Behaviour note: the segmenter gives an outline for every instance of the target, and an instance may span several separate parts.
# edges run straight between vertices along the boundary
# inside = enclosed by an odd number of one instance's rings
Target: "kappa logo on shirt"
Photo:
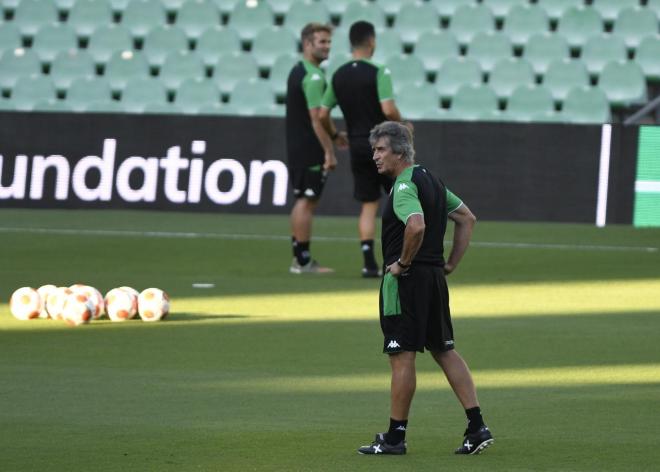
[[[387,75],[391,75],[391,72],[389,68],[384,68],[384,74]]]
[[[406,189],[409,188],[410,188],[406,183],[402,183],[398,186],[397,191],[401,191]]]
[[[317,81],[322,79],[320,75],[315,73],[315,74],[312,75],[311,80],[313,81]]]

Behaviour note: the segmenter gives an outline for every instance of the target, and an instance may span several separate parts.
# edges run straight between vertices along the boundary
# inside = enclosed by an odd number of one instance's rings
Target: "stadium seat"
[[[655,82],[660,81],[660,60],[657,59],[660,58],[660,36],[648,36],[642,40],[635,53],[635,61],[642,69],[647,79]]]
[[[543,84],[551,93],[555,101],[563,101],[570,90],[576,87],[584,87],[589,85],[589,77],[587,69],[581,61],[577,60],[564,59],[554,61],[550,64],[546,73],[543,78]]]
[[[345,55],[351,53],[351,48],[349,36],[349,27],[339,27],[334,29],[332,35],[332,41],[330,53],[330,57],[331,57],[337,54]],[[381,34],[377,32],[376,37],[376,51],[382,49],[378,44]],[[394,35],[398,36],[394,31]],[[296,37],[300,37],[299,33]]]
[[[87,38],[97,29],[104,25],[112,23],[113,19],[113,13],[111,7],[106,1],[90,0],[76,0],[69,13],[67,23],[70,28],[74,30],[77,36]]]
[[[4,51],[11,51],[17,48],[22,47],[22,41],[20,33],[18,29],[14,23],[10,22],[6,23],[0,23],[0,57]]]
[[[584,0],[537,0],[537,3],[545,10],[549,17],[553,20],[558,20],[563,16],[565,12],[572,8],[576,8],[584,5]]]
[[[285,28],[273,26],[272,27],[261,30],[254,39],[251,52],[257,63],[260,68],[269,70],[273,65],[277,57],[284,53],[296,54],[298,50],[296,38],[291,31]]]
[[[435,72],[446,59],[459,56],[460,52],[459,46],[454,34],[446,30],[427,32],[420,36],[414,49],[414,54],[421,60],[424,65],[426,72]]]
[[[138,52],[128,51],[116,51],[109,60],[105,68],[105,76],[113,91],[121,91],[129,80],[149,76],[149,68],[147,63],[143,56]]]
[[[39,29],[46,25],[54,23],[58,21],[58,13],[54,3],[41,0],[22,0],[16,7],[14,14],[13,22],[18,28],[22,36],[33,37]]]
[[[55,5],[58,11],[63,12],[69,12],[72,8],[76,2],[78,0],[54,0]]]
[[[603,69],[598,81],[598,88],[604,92],[611,105],[616,106],[627,106],[631,105],[642,104],[647,101],[647,88],[644,74],[640,66],[631,61],[615,61],[607,63]]]
[[[436,9],[429,4],[420,2],[406,7],[397,15],[394,28],[399,34],[404,45],[411,46],[416,44],[421,34],[428,32],[433,32],[438,30],[440,26],[440,19]]]
[[[554,112],[554,104],[552,96],[548,90],[543,86],[531,85],[523,85],[515,88],[507,101],[506,118],[515,121],[534,121],[534,117],[540,115]]]
[[[251,42],[256,36],[261,29],[270,27],[274,24],[273,13],[270,7],[267,3],[262,1],[257,3],[245,2],[238,2],[230,15],[229,25],[234,28],[242,41],[247,42]]]
[[[337,68],[341,66],[352,58],[351,54],[345,53],[343,54],[338,52],[330,56],[327,62],[321,65],[324,67],[327,79],[330,79],[336,70]]]
[[[607,123],[610,119],[610,110],[606,96],[600,89],[594,87],[585,86],[572,88],[567,95],[562,108],[561,116],[563,120],[572,123],[580,124],[597,123]]]
[[[403,10],[412,6],[415,6],[420,0],[374,0],[384,12],[387,18],[394,18]],[[434,6],[434,9],[437,13],[437,10]]]
[[[475,120],[480,119],[490,114],[498,113],[498,100],[496,94],[489,86],[484,84],[476,85],[466,85],[461,86],[457,91],[451,102],[450,115],[451,119],[468,120]]]
[[[588,39],[583,46],[581,56],[582,61],[591,75],[598,75],[603,69],[606,63],[612,61],[621,61],[627,59],[627,54],[626,47],[622,39],[617,36],[605,33],[601,33]]]
[[[591,7],[579,7],[577,8],[571,8],[564,13],[559,21],[557,32],[565,37],[569,45],[573,48],[577,49],[581,48],[588,38],[602,32],[603,30],[603,24],[602,19],[597,11]]]
[[[159,77],[166,89],[173,91],[177,89],[184,80],[191,78],[206,78],[206,73],[205,66],[200,58],[195,54],[191,52],[184,52],[172,51],[167,56],[160,70]]]
[[[143,54],[149,65],[153,67],[158,67],[162,66],[167,55],[172,51],[183,52],[188,51],[188,41],[186,35],[182,30],[175,26],[165,25],[160,25],[149,31],[144,40]]]
[[[140,113],[144,111],[147,104],[162,104],[167,102],[167,92],[163,84],[158,78],[146,77],[129,80],[121,94],[121,102],[123,109],[127,111]]]
[[[168,13],[177,13],[181,8],[188,0],[161,0],[161,2]]]
[[[39,112],[58,112],[60,113],[73,111],[69,105],[65,101],[56,99],[45,99],[35,102],[32,108],[32,111]]]
[[[89,104],[96,101],[104,101],[111,100],[112,96],[112,91],[108,82],[104,78],[94,77],[87,77],[73,80],[66,93],[66,103],[75,111],[84,111]]]
[[[298,0],[293,4],[291,8],[286,14],[284,21],[284,26],[292,32],[298,39],[301,32],[305,25],[311,22],[329,23],[330,18],[330,14],[328,9],[324,3],[318,1],[308,0]],[[333,44],[335,35],[333,33]]]
[[[296,0],[265,0],[269,5],[271,9],[275,15],[284,15],[288,13],[293,8],[293,4]]]
[[[89,40],[87,50],[90,55],[97,64],[104,64],[108,62],[113,54],[117,51],[133,50],[133,41],[129,31],[123,25],[111,24],[101,27],[92,33]]]
[[[495,20],[487,6],[481,5],[470,4],[459,7],[451,18],[449,26],[450,30],[454,33],[459,43],[464,45],[469,43],[475,35],[481,32],[489,32],[494,30],[495,24]]]
[[[466,56],[477,61],[484,72],[490,72],[496,63],[501,59],[509,58],[513,56],[513,49],[512,44],[508,37],[501,32],[488,32],[486,33],[478,33],[468,45]]]
[[[57,98],[55,88],[50,78],[46,76],[38,75],[26,77],[17,82],[12,91],[11,96],[11,101],[14,109],[28,111],[32,110],[37,102],[44,100],[53,100]]]
[[[344,13],[348,7],[352,0],[332,0],[334,1],[327,2],[326,5],[331,15],[336,18],[340,18]]]
[[[593,8],[597,10],[605,22],[611,24],[617,17],[621,11],[627,8],[633,8],[640,5],[640,0],[592,0]]]
[[[206,104],[199,108],[196,113],[198,115],[208,115],[212,116],[225,115],[224,111],[224,107],[229,106],[229,104]]]
[[[84,50],[71,50],[69,51],[63,51],[58,54],[53,61],[50,72],[50,75],[57,90],[67,90],[75,79],[87,77],[94,77],[96,72],[94,62],[90,55]]]
[[[477,3],[476,0],[430,0],[431,4],[435,7],[439,14],[442,19],[450,19],[460,7],[467,5],[472,5]]]
[[[532,85],[536,82],[532,67],[525,59],[517,58],[500,59],[494,66],[490,74],[488,83],[499,98],[508,98],[516,87],[523,85]]]
[[[281,104],[277,104],[271,103],[258,107],[253,110],[254,116],[279,117],[285,117],[286,113],[286,109],[285,105]]]
[[[473,59],[461,57],[454,57],[444,61],[438,70],[435,81],[435,88],[439,95],[444,99],[451,98],[458,90],[463,85],[480,85],[482,82],[482,73],[479,64]]]
[[[68,26],[60,23],[48,25],[41,28],[35,35],[33,40],[32,49],[37,55],[42,63],[51,63],[59,52],[64,51],[76,50],[78,46],[76,35]]]
[[[192,78],[194,79],[186,79],[177,89],[174,102],[183,113],[190,114],[196,114],[204,106],[210,104],[220,104],[220,94],[218,89],[212,81],[208,79]]]
[[[482,3],[486,5],[497,19],[502,19],[506,17],[509,13],[511,9],[522,4],[527,4],[526,0],[482,0]]]
[[[570,50],[567,42],[562,36],[546,32],[538,33],[529,38],[524,47],[523,56],[531,65],[535,73],[539,75],[545,74],[550,63],[555,60],[560,59],[566,59],[570,58]]]
[[[126,8],[128,4],[131,0],[108,0],[108,1],[113,12],[118,13],[122,13]]]
[[[423,119],[429,117],[433,117],[437,116],[437,110],[440,105],[438,93],[430,83],[423,83],[419,85],[406,88],[405,93],[396,96],[396,103],[402,115],[405,119]]]
[[[631,49],[638,47],[644,37],[658,34],[658,18],[651,9],[637,7],[622,10],[616,19],[613,28],[613,33],[622,37],[627,47]]]
[[[91,113],[121,113],[124,111],[120,102],[113,100],[101,100],[97,101],[90,102],[83,111]]]
[[[162,103],[147,103],[143,109],[140,113],[145,114],[178,114],[182,113],[180,109],[174,104],[169,102]]]
[[[125,26],[134,38],[144,38],[150,30],[159,25],[166,24],[166,12],[164,7],[159,0],[131,0],[128,4],[122,14],[121,24]]]
[[[270,71],[269,80],[272,90],[276,97],[282,97],[286,95],[288,77],[290,72],[294,65],[300,60],[297,55],[285,54],[281,54],[275,61]]]
[[[5,98],[0,95],[0,111],[15,111],[13,104],[9,98]]]
[[[660,19],[660,0],[647,0],[647,2],[646,7],[652,11],[655,12],[656,16]]]
[[[37,75],[41,73],[41,67],[37,55],[32,50],[21,48],[17,48],[12,51],[5,51],[0,57],[0,89],[12,89],[18,80],[33,75]]]
[[[537,5],[526,5],[518,5],[511,9],[504,21],[504,30],[515,46],[521,46],[525,45],[531,36],[537,33],[549,30],[549,18],[543,9]]]
[[[341,19],[341,26],[344,28],[349,28],[355,21],[363,20],[371,22],[374,26],[377,32],[385,30],[386,24],[386,19],[385,14],[378,4],[361,0],[361,1],[349,3]]]
[[[198,39],[202,34],[207,29],[221,24],[221,17],[217,6],[210,0],[195,0],[193,1],[186,1],[177,13],[176,24],[186,35],[190,39]]]
[[[213,0],[213,1],[222,15],[229,15],[234,9],[239,2],[243,2],[246,0]]]
[[[221,55],[215,67],[213,81],[218,87],[221,93],[226,94],[230,92],[238,82],[259,78],[258,67],[256,61],[249,53],[233,52],[231,53],[225,53]]]
[[[197,55],[200,57],[206,66],[211,66],[215,65],[222,54],[229,52],[241,52],[241,45],[239,37],[233,28],[229,27],[214,26],[204,31],[197,41],[196,50]]]
[[[552,111],[537,113],[533,115],[531,121],[538,123],[561,123],[564,121],[560,112],[558,112]]]
[[[403,53],[403,45],[400,37],[394,29],[387,29],[377,34],[376,43],[376,49],[372,58],[374,62],[381,64],[385,63],[388,57],[395,54]],[[349,50],[350,52],[350,45]]]
[[[426,81],[426,73],[423,64],[420,59],[412,55],[395,54],[389,58],[386,63],[387,67],[392,75],[392,83],[395,94],[397,94],[405,88],[412,86],[420,85]]]
[[[249,79],[251,80],[239,82],[235,85],[230,94],[229,102],[240,111],[245,112],[252,112],[266,105],[273,104],[274,100],[270,85],[265,81],[258,79]]]

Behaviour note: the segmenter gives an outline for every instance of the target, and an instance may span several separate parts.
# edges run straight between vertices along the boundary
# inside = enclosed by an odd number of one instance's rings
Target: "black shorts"
[[[380,294],[380,320],[384,338],[383,352],[390,354],[405,351],[415,351],[424,352],[424,348],[437,352],[447,351],[454,348],[453,330],[449,306],[449,296],[443,268],[430,265],[414,264],[410,269],[397,278],[388,273],[382,280]]]
[[[321,165],[304,168],[290,168],[289,173],[295,199],[302,198],[306,198],[312,200],[318,200],[321,195],[327,179],[327,172],[323,170]]]
[[[364,138],[352,138],[350,142],[351,168],[354,179],[354,198],[359,201],[364,202],[370,202],[380,200],[383,191],[388,194],[392,185],[392,181],[389,177],[379,174],[376,166],[373,160],[373,151],[366,137]]]

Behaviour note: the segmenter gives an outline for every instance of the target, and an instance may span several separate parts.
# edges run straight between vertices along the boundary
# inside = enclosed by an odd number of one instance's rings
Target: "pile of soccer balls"
[[[143,321],[150,322],[163,320],[169,312],[169,297],[164,291],[157,288],[148,288],[140,293],[131,287],[121,287],[110,290],[104,298],[95,287],[79,284],[68,287],[57,287],[53,285],[45,285],[38,288],[24,287],[17,289],[12,295],[10,301],[10,309],[13,316],[19,320],[44,319],[64,320],[71,326],[86,324],[93,320],[100,319],[106,314],[111,321],[118,322],[129,320],[133,318],[138,314]]]

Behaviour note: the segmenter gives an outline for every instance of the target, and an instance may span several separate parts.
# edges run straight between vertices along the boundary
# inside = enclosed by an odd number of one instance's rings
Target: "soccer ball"
[[[38,288],[37,291],[39,293],[41,301],[41,307],[39,315],[39,318],[46,319],[50,318],[50,317],[46,308],[46,304],[48,296],[58,288],[54,285],[50,284],[46,284]]]
[[[124,321],[133,318],[137,312],[137,299],[128,292],[119,288],[111,289],[106,295],[105,300],[107,314],[112,321]]]
[[[68,287],[59,287],[50,293],[47,298],[46,303],[46,309],[51,319],[58,320],[63,320],[62,312],[67,296],[73,293]]]
[[[128,292],[132,295],[137,299],[139,295],[139,292],[135,289],[131,287],[127,286],[121,286],[123,287],[119,287],[119,288]]]
[[[165,292],[157,288],[147,288],[139,294],[138,301],[139,315],[143,321],[148,322],[157,321],[165,318],[169,312],[169,297]]]
[[[93,313],[96,308],[94,302],[81,292],[73,292],[66,297],[62,311],[62,317],[70,326],[77,326],[89,323],[92,318]]]
[[[73,292],[85,295],[89,300],[93,303],[94,309],[92,313],[92,318],[97,319],[101,318],[105,312],[105,304],[104,299],[101,293],[94,287],[80,284],[76,284],[69,287]]]
[[[28,320],[38,318],[41,310],[41,299],[39,293],[34,288],[28,287],[23,287],[16,290],[12,295],[10,299],[10,310],[13,316],[19,320]]]

